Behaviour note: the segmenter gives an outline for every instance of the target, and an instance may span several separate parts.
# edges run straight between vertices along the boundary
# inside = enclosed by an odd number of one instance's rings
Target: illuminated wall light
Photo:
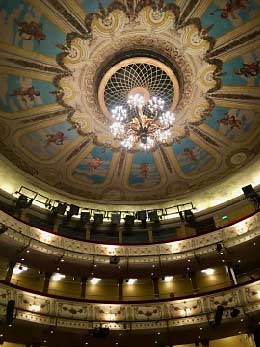
[[[66,276],[62,274],[58,273],[56,273],[52,276],[52,280],[55,281],[59,281],[65,278]]]
[[[169,282],[173,280],[173,276],[166,276],[164,279],[165,282]]]
[[[215,270],[211,268],[208,268],[200,271],[203,273],[204,273],[209,276],[214,274],[215,272]]]
[[[18,264],[14,267],[13,272],[13,274],[17,275],[28,270],[28,267]]]
[[[137,280],[138,279],[128,279],[128,282],[126,282],[130,285],[134,284]]]
[[[93,278],[90,280],[91,284],[95,285],[102,279],[98,278]]]
[[[35,312],[39,312],[41,309],[40,305],[34,304],[33,303],[30,307],[30,310]]]

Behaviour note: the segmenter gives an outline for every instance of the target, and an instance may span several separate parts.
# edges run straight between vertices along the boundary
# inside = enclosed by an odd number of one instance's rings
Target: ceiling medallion
[[[114,20],[103,23],[101,18],[94,17],[90,29],[93,37],[86,39],[78,37],[73,39],[69,42],[68,49],[60,55],[61,63],[70,73],[58,80],[57,86],[63,92],[57,101],[70,110],[68,119],[81,136],[89,136],[95,144],[100,144],[119,151],[122,147],[122,141],[128,139],[125,147],[133,151],[143,149],[156,149],[158,144],[168,146],[188,135],[189,124],[200,124],[211,111],[215,104],[207,96],[207,92],[219,88],[219,82],[215,77],[221,68],[214,63],[208,62],[205,57],[210,47],[209,40],[196,24],[189,24],[177,28],[174,12],[166,8],[161,14],[159,19],[154,14],[154,9],[147,5],[136,16],[134,21],[129,24],[129,19],[123,10],[118,9],[109,13],[109,18]],[[121,127],[121,132],[127,134],[124,138],[115,131],[115,125],[111,128],[114,121],[119,115],[111,111],[120,106],[127,111],[128,124],[125,128]],[[148,99],[158,101],[162,99],[165,103],[163,109],[157,114],[148,110]],[[144,101],[142,107],[129,109],[128,98],[136,94],[141,95]],[[129,55],[129,52],[136,52],[136,55]],[[167,117],[173,113],[175,119],[173,124],[173,116]],[[146,126],[150,121],[149,130]],[[140,50],[145,53],[139,54]]]

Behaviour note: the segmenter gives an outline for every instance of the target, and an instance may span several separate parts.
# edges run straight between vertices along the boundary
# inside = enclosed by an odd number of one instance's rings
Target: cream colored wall
[[[233,336],[221,339],[213,340],[209,342],[209,347],[254,347],[253,339],[246,334],[240,334],[242,335]],[[195,347],[195,344],[186,344],[184,345],[174,345],[174,347]]]
[[[65,276],[67,277],[58,281],[54,281],[50,279],[48,291],[49,294],[61,295],[62,296],[74,297],[79,298],[80,296],[80,282],[81,281],[77,280],[74,281],[72,277],[68,276]]]
[[[105,279],[100,280],[97,284],[93,284],[89,281],[87,281],[86,290],[86,298],[91,299],[95,299],[100,300],[104,299],[105,300],[118,300],[118,293],[119,293],[118,289],[117,280]]]
[[[128,284],[128,283],[124,281],[123,284],[123,299],[128,300],[137,300],[150,299],[154,298],[154,293],[152,280],[150,279],[139,279],[133,284]]]
[[[215,273],[212,275],[208,275],[199,271],[196,274],[196,279],[198,287],[199,292],[203,293],[208,291],[215,290],[227,287],[227,286],[232,285],[232,283],[226,273],[224,266],[220,266],[222,267],[214,267]]]
[[[42,275],[38,274],[37,270],[28,269],[28,270],[19,274],[13,274],[12,276],[11,283],[30,289],[34,290],[41,291],[43,287],[43,283],[44,279],[43,274]]]
[[[172,296],[169,294],[173,293],[175,297],[180,296],[191,295],[192,293],[191,281],[187,278],[181,275],[174,275],[172,281],[168,282],[161,280],[159,282],[159,291],[161,296],[164,297],[168,297]]]

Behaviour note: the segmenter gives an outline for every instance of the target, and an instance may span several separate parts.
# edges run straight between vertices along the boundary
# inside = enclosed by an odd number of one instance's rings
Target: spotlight
[[[13,322],[15,318],[15,301],[13,300],[9,300],[7,305],[6,312],[6,323],[8,326],[12,326]]]
[[[239,315],[240,311],[239,309],[235,308],[234,307],[230,313],[230,316],[233,318],[235,318]]]
[[[103,222],[103,214],[99,213],[95,213],[94,216],[94,224],[102,224]]]
[[[118,256],[111,256],[110,259],[110,264],[118,264],[120,260],[120,257]]]
[[[246,199],[250,200],[254,203],[255,209],[256,210],[258,210],[260,207],[260,197],[254,189],[251,184],[242,188],[244,194]]]
[[[251,184],[243,187],[242,186],[242,190],[244,194],[246,199],[251,199],[255,194],[256,193],[252,185]]]
[[[223,245],[221,243],[217,243],[216,246],[216,251],[220,253],[222,251]]]
[[[22,194],[21,194],[16,201],[15,206],[17,209],[21,209],[28,208],[32,205],[33,199],[29,199],[29,198]]]
[[[126,215],[125,218],[125,225],[130,226],[134,225],[135,216],[131,215]]]
[[[109,334],[110,331],[109,328],[97,327],[93,329],[93,337],[98,338],[106,338]]]
[[[88,212],[81,212],[80,217],[80,223],[84,225],[85,224],[90,222],[91,214],[91,213],[87,211]]]
[[[1,223],[0,224],[0,235],[4,233],[6,231],[7,231],[8,228],[5,224]]]
[[[220,325],[220,323],[221,323],[224,310],[224,306],[220,305],[218,305],[217,308],[215,315],[215,325]]]
[[[65,203],[59,203],[56,209],[56,213],[62,215],[66,214],[65,213],[67,208],[67,204]]]
[[[71,219],[73,215],[78,215],[79,213],[79,207],[75,205],[71,204],[70,207],[69,211],[67,213],[67,221],[69,222]]]
[[[136,215],[137,219],[142,221],[142,223],[145,223],[147,218],[147,213],[144,209],[143,211],[138,211]]]
[[[114,225],[119,225],[120,223],[120,214],[112,214],[111,217],[111,223]]]
[[[180,217],[181,222],[184,222],[185,220],[183,215],[183,211],[180,211],[178,212]]]
[[[157,211],[158,210],[156,210],[148,212],[148,217],[150,220],[151,221],[155,223],[159,223],[160,221],[159,222],[159,217]]]
[[[185,210],[184,213],[184,218],[187,223],[191,225],[194,225],[195,223],[195,217],[192,211],[190,210]]]

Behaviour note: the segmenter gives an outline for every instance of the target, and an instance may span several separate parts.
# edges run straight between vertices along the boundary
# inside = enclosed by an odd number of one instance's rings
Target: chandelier
[[[146,101],[144,95],[137,93],[129,95],[126,107],[119,105],[111,110],[111,114],[114,121],[110,128],[112,134],[114,138],[121,141],[121,145],[128,150],[132,149],[134,147],[138,147],[143,150],[150,150],[156,146],[166,142],[171,136],[171,128],[174,124],[175,118],[174,114],[168,110],[165,110],[165,102],[162,98],[154,96]]]

